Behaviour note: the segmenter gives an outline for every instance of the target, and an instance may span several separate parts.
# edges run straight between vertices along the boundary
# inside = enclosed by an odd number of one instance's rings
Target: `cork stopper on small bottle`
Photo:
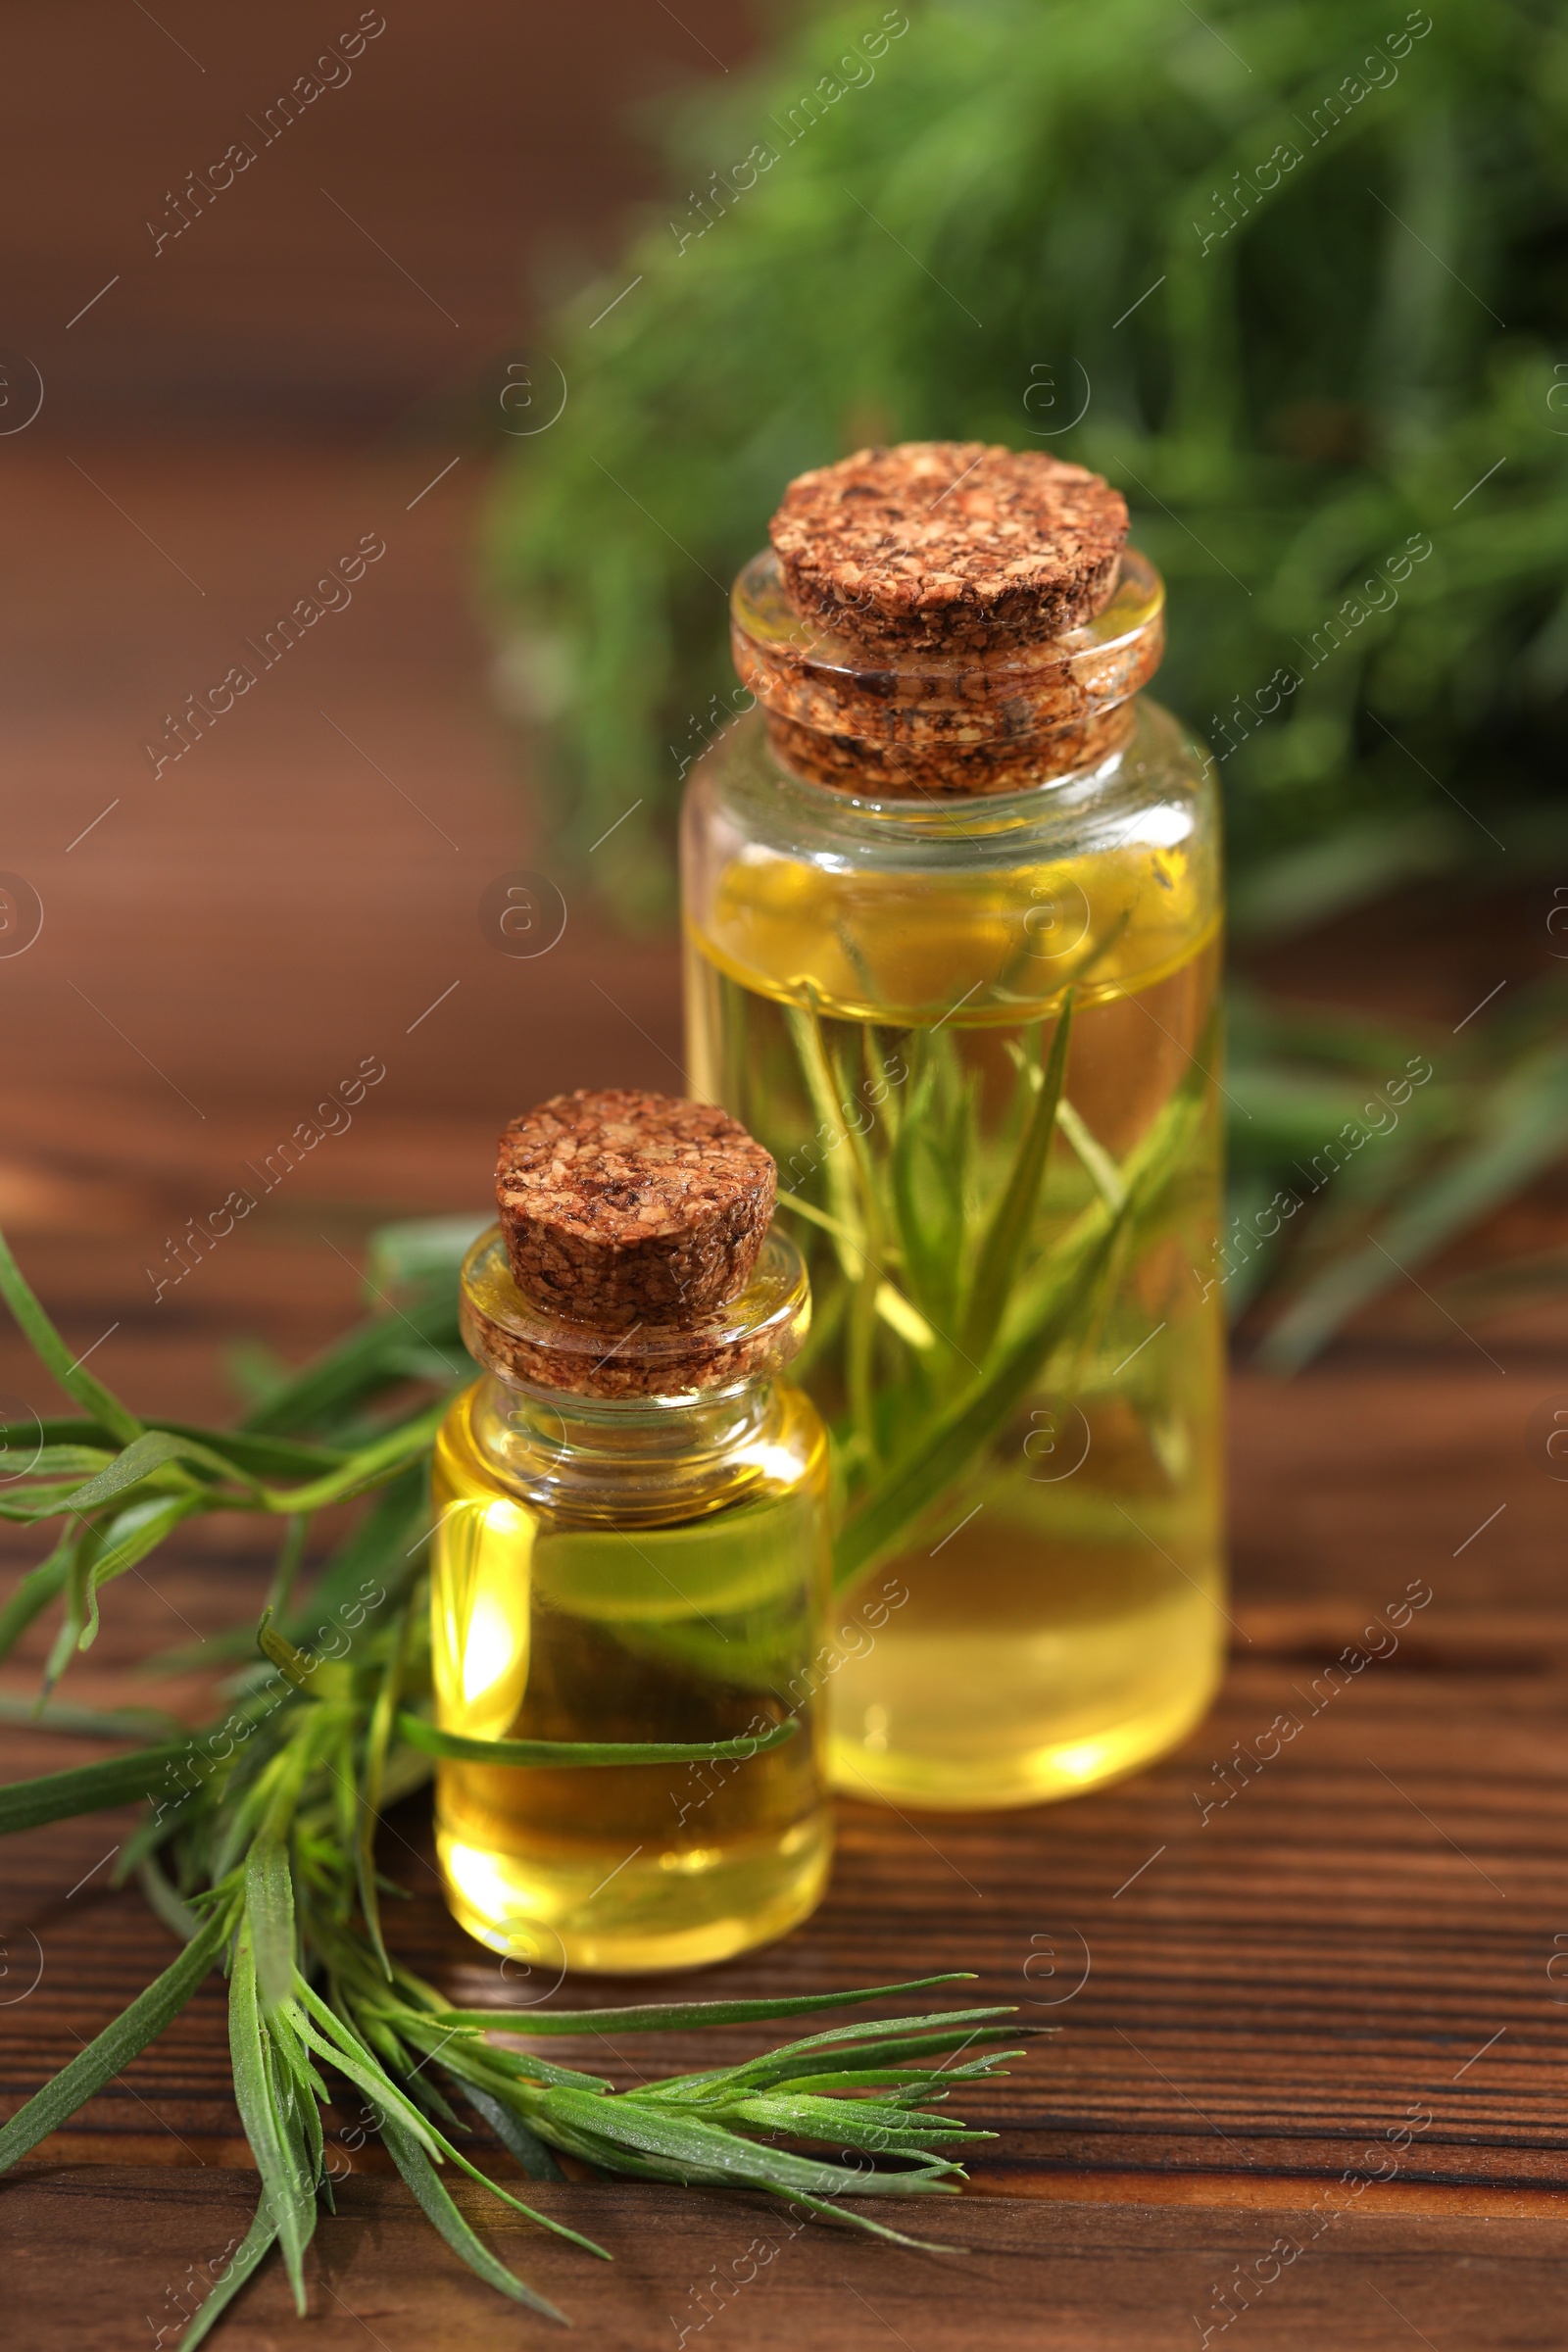
[[[507,1253],[515,1287],[535,1307],[611,1332],[645,1325],[692,1329],[739,1297],[752,1275],[775,1206],[776,1169],[770,1154],[719,1107],[633,1090],[581,1091],[551,1099],[510,1124],[500,1140],[496,1192]]]

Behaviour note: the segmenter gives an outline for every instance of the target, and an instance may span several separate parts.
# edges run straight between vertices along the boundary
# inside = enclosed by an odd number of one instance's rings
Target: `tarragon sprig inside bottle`
[[[1127,543],[1124,502],[1097,475],[1039,454],[935,442],[865,451],[795,480],[731,604],[736,668],[760,705],[693,771],[683,838],[691,1084],[743,1120],[780,1163],[780,1211],[809,1259],[816,1322],[797,1372],[830,1422],[842,1498],[835,1566],[845,1585],[891,1564],[909,1595],[883,1633],[832,1674],[834,1773],[849,1790],[941,1805],[1023,1803],[1067,1793],[1131,1768],[1175,1740],[1208,1704],[1223,1648],[1219,1317],[1190,1280],[1217,1231],[1220,1166],[1214,1004],[1220,920],[1217,812],[1209,756],[1141,692],[1162,651],[1163,586]]]

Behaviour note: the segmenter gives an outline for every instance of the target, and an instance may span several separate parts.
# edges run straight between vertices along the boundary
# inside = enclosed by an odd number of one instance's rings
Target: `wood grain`
[[[1404,2342],[1521,2349],[1558,2341],[1568,2319],[1568,2254],[1558,2223],[1544,2219],[1433,2219],[1355,2210],[1329,2222],[1306,2205],[1259,2214],[1174,2211],[1156,2205],[1027,2204],[970,2200],[932,2223],[925,2205],[883,2208],[902,2225],[962,2244],[963,2253],[919,2254],[798,2225],[759,2200],[619,2186],[536,2188],[535,2204],[600,2240],[614,2259],[604,2268],[461,2182],[454,2192],[466,2217],[529,2282],[586,2321],[599,2352],[668,2352],[668,2346],[834,2347],[836,2352],[957,2352],[963,2347],[1098,2352],[1197,2342],[1240,2342],[1277,2352],[1359,2352]],[[81,2343],[170,2342],[247,2224],[253,2199],[236,2177],[117,2168],[33,2174],[13,2184],[0,2203],[26,2253],[11,2267],[11,2313],[31,2352],[74,2352]],[[552,2339],[547,2323],[512,2312],[432,2240],[401,2182],[351,2182],[307,2262],[315,2312],[302,2342],[343,2348],[371,2342],[395,2352],[470,2352]],[[270,2352],[297,2339],[282,2274],[271,2269],[243,2289],[220,2339],[231,2352]]]
[[[741,64],[756,42],[756,24],[735,0],[682,0],[678,11],[602,0],[588,28],[574,11],[453,0],[438,10],[367,10],[385,29],[318,77],[332,82],[283,128],[267,113],[363,15],[358,0],[325,11],[311,0],[275,0],[266,11],[124,8],[113,0],[84,0],[69,13],[21,0],[7,12],[9,73],[0,148],[0,261],[7,289],[5,354],[25,353],[45,376],[44,432],[274,437],[306,430],[357,445],[384,432],[493,428],[504,367],[540,299],[570,291],[614,260],[626,205],[652,191],[652,153],[627,131],[632,108]],[[214,196],[199,186],[236,140],[256,158]]]
[[[1560,1596],[1565,1488],[1544,1476],[1526,1442],[1531,1411],[1568,1389],[1562,1309],[1535,1302],[1467,1336],[1411,1293],[1289,1389],[1243,1371],[1234,1388],[1234,1663],[1215,1714],[1178,1754],[1117,1789],[1007,1818],[908,1816],[846,1804],[832,1893],[795,1936],[709,1978],[713,1992],[811,1988],[973,1967],[979,1991],[1059,2031],[964,2111],[999,2133],[963,2207],[937,2219],[976,2251],[945,2262],[806,2233],[701,2336],[861,2347],[1054,2342],[1132,2349],[1200,2336],[1215,2286],[1372,2169],[1413,2107],[1431,2122],[1237,2324],[1260,2346],[1552,2344],[1563,2324],[1557,2219],[1565,2189],[1568,1622]],[[357,1248],[378,1217],[478,1202],[506,1113],[563,1084],[669,1084],[678,991],[667,943],[618,944],[577,905],[560,949],[532,965],[493,956],[474,919],[484,883],[533,856],[508,739],[483,703],[484,645],[463,600],[477,469],[405,514],[423,474],[404,457],[107,451],[104,478],[199,569],[214,614],[69,470],[37,452],[14,475],[32,583],[10,593],[18,690],[0,710],[21,867],[38,876],[50,918],[34,950],[0,964],[0,1216],[73,1344],[146,1409],[221,1414],[226,1343],[244,1331],[297,1359],[358,1311]],[[0,2193],[21,2342],[108,2348],[134,2340],[240,2226],[252,2180],[229,2091],[221,1983],[214,1978],[177,2024]],[[0,2098],[14,2108],[168,1962],[172,1944],[135,1895],[105,1890],[123,1815],[11,1839],[1,1856]],[[607,2272],[492,2213],[485,2229],[609,2345],[669,2343],[766,2220],[719,2201],[581,2183],[558,2195],[618,2257]],[[365,2148],[320,2241],[314,2341],[462,2346],[536,2335],[460,2272]],[[140,728],[319,547],[382,511],[393,516],[384,585],[298,654],[270,703],[155,784],[134,778]],[[257,1606],[270,1565],[259,1530],[242,1521],[180,1539],[113,1590],[97,1644],[72,1670],[81,1699],[202,1705],[203,1678],[145,1677],[140,1661]],[[156,1300],[144,1269],[309,1107],[316,1088],[386,1037],[388,1076],[361,1116],[181,1286]],[[387,1824],[382,1859],[411,1894],[394,1912],[398,1948],[466,2004],[519,1999],[443,1912],[417,1801]],[[1390,1655],[1335,1682],[1327,1667],[1412,1588],[1429,1592]],[[617,2081],[697,2058],[690,2035],[643,2048],[586,2038],[582,2054]],[[291,2341],[277,2280],[259,2279],[229,2331],[234,2346]],[[4,1731],[7,1777],[87,1758],[91,1745]],[[322,708],[453,835],[455,853],[318,717]],[[1221,1768],[1288,1712],[1300,1728],[1243,1782]],[[45,1410],[48,1385],[6,1334],[0,1383]],[[633,1988],[544,1984],[524,1989],[587,2004]],[[0,1563],[9,1578],[38,1547],[7,1529]],[[122,806],[74,850],[64,846],[118,792]],[[25,1689],[38,1642],[6,1669],[6,1688]],[[416,1018],[456,978],[446,1017]],[[1441,933],[1421,950],[1443,983]]]

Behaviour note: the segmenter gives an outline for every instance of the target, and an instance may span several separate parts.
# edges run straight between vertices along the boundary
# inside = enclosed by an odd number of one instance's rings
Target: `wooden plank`
[[[677,13],[606,0],[588,41],[572,12],[453,0],[437,14],[348,8],[340,17],[298,0],[188,20],[85,0],[71,16],[40,6],[11,12],[11,67],[27,99],[10,112],[5,162],[13,197],[0,214],[9,336],[37,362],[49,390],[37,430],[94,431],[104,425],[194,438],[241,426],[264,437],[302,428],[357,442],[405,418],[461,431],[495,417],[503,348],[522,333],[531,280],[574,287],[616,253],[624,206],[653,187],[652,155],[624,130],[628,110],[651,95],[742,65],[758,31],[736,0],[685,0]],[[354,54],[343,38],[379,16],[383,28]],[[24,201],[47,184],[48,204]]]
[[[1402,2159],[1400,2179],[1530,2189],[1561,2181],[1567,2133],[1558,1935],[1568,1820],[1559,1763],[1568,1637],[1544,1609],[1557,1491],[1520,1455],[1500,1520],[1465,1547],[1496,1490],[1476,1481],[1476,1463],[1498,1457],[1505,1411],[1477,1376],[1390,1376],[1337,1375],[1295,1391],[1239,1383],[1238,1654],[1216,1714],[1179,1753],[1124,1786],[1062,1805],[999,1817],[901,1816],[847,1803],[835,1884],[820,1913],[782,1944],[712,1974],[714,1993],[806,1989],[973,1966],[979,1997],[1017,2001],[1024,2020],[1061,2028],[1003,2084],[966,2097],[965,2112],[1003,2134],[982,2173],[998,2188],[1054,2173],[1324,2182],[1420,2105],[1433,2119]],[[4,2090],[17,2099],[168,1960],[170,1943],[133,1895],[106,1894],[103,1857],[121,1832],[112,1817],[11,1841],[15,1966],[35,1933],[47,1961],[41,1984],[5,2019]],[[86,2113],[85,2147],[242,2161],[228,2095],[220,1986],[215,1978],[190,2015]],[[262,1587],[263,1559],[234,1557],[219,1592],[196,1544],[181,1565],[155,1563],[156,1592],[116,1592],[91,1668],[94,1695],[124,1693],[137,1650],[177,1632],[169,1610],[207,1626]],[[385,1858],[412,1892],[392,1917],[399,1950],[465,2003],[514,2003],[519,1991],[445,1917],[416,1802],[390,1824]],[[1342,1681],[1324,1669],[1411,1585],[1433,1592],[1389,1658]],[[1225,1801],[1215,1768],[1288,1710],[1302,1728]],[[758,2046],[758,2035],[662,2039],[652,2058],[676,2068]],[[580,2054],[623,2082],[649,2061],[622,2043]],[[540,1993],[588,2004],[627,1994],[589,1981]],[[10,1769],[38,1769],[38,1740],[6,1734]]]
[[[597,2238],[614,2258],[602,2267],[459,2180],[456,2201],[506,2262],[585,2324],[599,2352],[655,2352],[743,2344],[759,2352],[818,2342],[838,2352],[951,2352],[982,2341],[993,2352],[1050,2344],[1057,2352],[1141,2352],[1164,2344],[1242,2342],[1261,2352],[1367,2352],[1413,2343],[1525,2348],[1559,2341],[1568,2323],[1568,2245],[1556,2220],[1434,2218],[1304,2206],[1252,2215],[1216,2210],[1007,2202],[876,2201],[876,2213],[925,2236],[963,2243],[964,2254],[919,2254],[797,2222],[765,2200],[613,2185],[536,2187],[537,2207]],[[10,2320],[31,2352],[77,2352],[81,2343],[171,2344],[246,2227],[254,2200],[251,2183],[219,2172],[80,2168],[24,2177],[0,2191],[7,2237]],[[512,2311],[437,2243],[400,2181],[350,2181],[308,2257],[313,2313],[307,2339],[333,2352],[372,2341],[391,2352],[472,2352],[543,2340],[545,2323]],[[228,2352],[270,2352],[294,2340],[292,2310],[280,2270],[270,2268],[246,2287],[220,2336]]]

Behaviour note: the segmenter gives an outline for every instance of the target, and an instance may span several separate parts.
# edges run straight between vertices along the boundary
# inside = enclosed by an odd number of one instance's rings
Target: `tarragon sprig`
[[[346,2082],[435,2229],[479,2278],[543,2317],[564,2316],[499,2260],[459,2211],[441,2176],[454,2165],[538,2224],[598,2256],[606,2250],[520,2199],[471,2160],[460,2104],[535,2179],[563,2179],[559,2155],[632,2179],[766,2193],[903,2244],[923,2243],[837,2199],[954,2192],[974,2131],[939,2112],[953,2086],[990,2078],[1020,2034],[997,2006],[834,2027],[759,2058],[616,2093],[607,2080],[488,2039],[493,2031],[538,2038],[759,2023],[918,1992],[956,1978],[767,2001],[671,2002],[625,2010],[457,2010],[389,1954],[382,1933],[373,1832],[382,1807],[417,1788],[440,1753],[513,1766],[627,1763],[750,1755],[795,1735],[792,1720],[742,1740],[649,1744],[466,1740],[429,1722],[426,1453],[447,1397],[407,1402],[407,1383],[461,1362],[453,1298],[432,1281],[404,1313],[370,1318],[296,1376],[270,1384],[238,1431],[141,1419],[78,1368],[0,1238],[0,1288],[43,1361],[84,1409],[80,1418],[0,1427],[0,1511],[17,1521],[63,1521],[59,1542],[0,1609],[0,1658],[40,1612],[58,1602],[61,1619],[34,1719],[38,1727],[136,1740],[126,1753],[0,1788],[0,1834],[144,1798],[149,1809],[117,1861],[184,1946],[163,1975],[0,2129],[0,2172],[16,2163],[96,2095],[172,2021],[216,1965],[226,1967],[234,2093],[261,2180],[249,2232],[181,2339],[191,2352],[274,2245],[304,2313],[304,2258],[333,2175],[321,2111]],[[241,1509],[284,1521],[277,1572],[260,1631],[217,1637],[202,1654],[250,1654],[218,1716],[194,1733],[133,1711],[105,1715],[47,1698],[72,1657],[96,1637],[100,1592],[188,1517]],[[355,1494],[374,1497],[300,1603],[293,1594],[315,1511]]]
[[[907,1545],[918,1528],[964,1495],[1051,1367],[1088,1352],[1123,1264],[1154,1244],[1178,1201],[1195,1139],[1207,1117],[1219,1025],[1211,1015],[1172,1092],[1119,1163],[1102,1148],[1063,1090],[1075,1010],[1070,987],[1052,1027],[1035,1021],[1008,1050],[1016,1066],[1013,1100],[989,1155],[979,1146],[976,1084],[951,1029],[861,1030],[867,1067],[885,1070],[885,1038],[897,1038],[908,1094],[901,1110],[893,1088],[868,1097],[882,1105],[877,1126],[859,1135],[846,1122],[856,1086],[811,994],[783,1007],[800,1089],[825,1141],[810,1178],[823,1200],[784,1186],[779,1205],[833,1241],[813,1255],[813,1281],[820,1269],[818,1354],[838,1349],[844,1407],[831,1429],[844,1502],[834,1537],[834,1585],[845,1589]],[[1069,1144],[1087,1200],[1041,1240],[1041,1203],[1059,1153],[1058,1136]],[[1093,950],[1102,956],[1120,927]]]

